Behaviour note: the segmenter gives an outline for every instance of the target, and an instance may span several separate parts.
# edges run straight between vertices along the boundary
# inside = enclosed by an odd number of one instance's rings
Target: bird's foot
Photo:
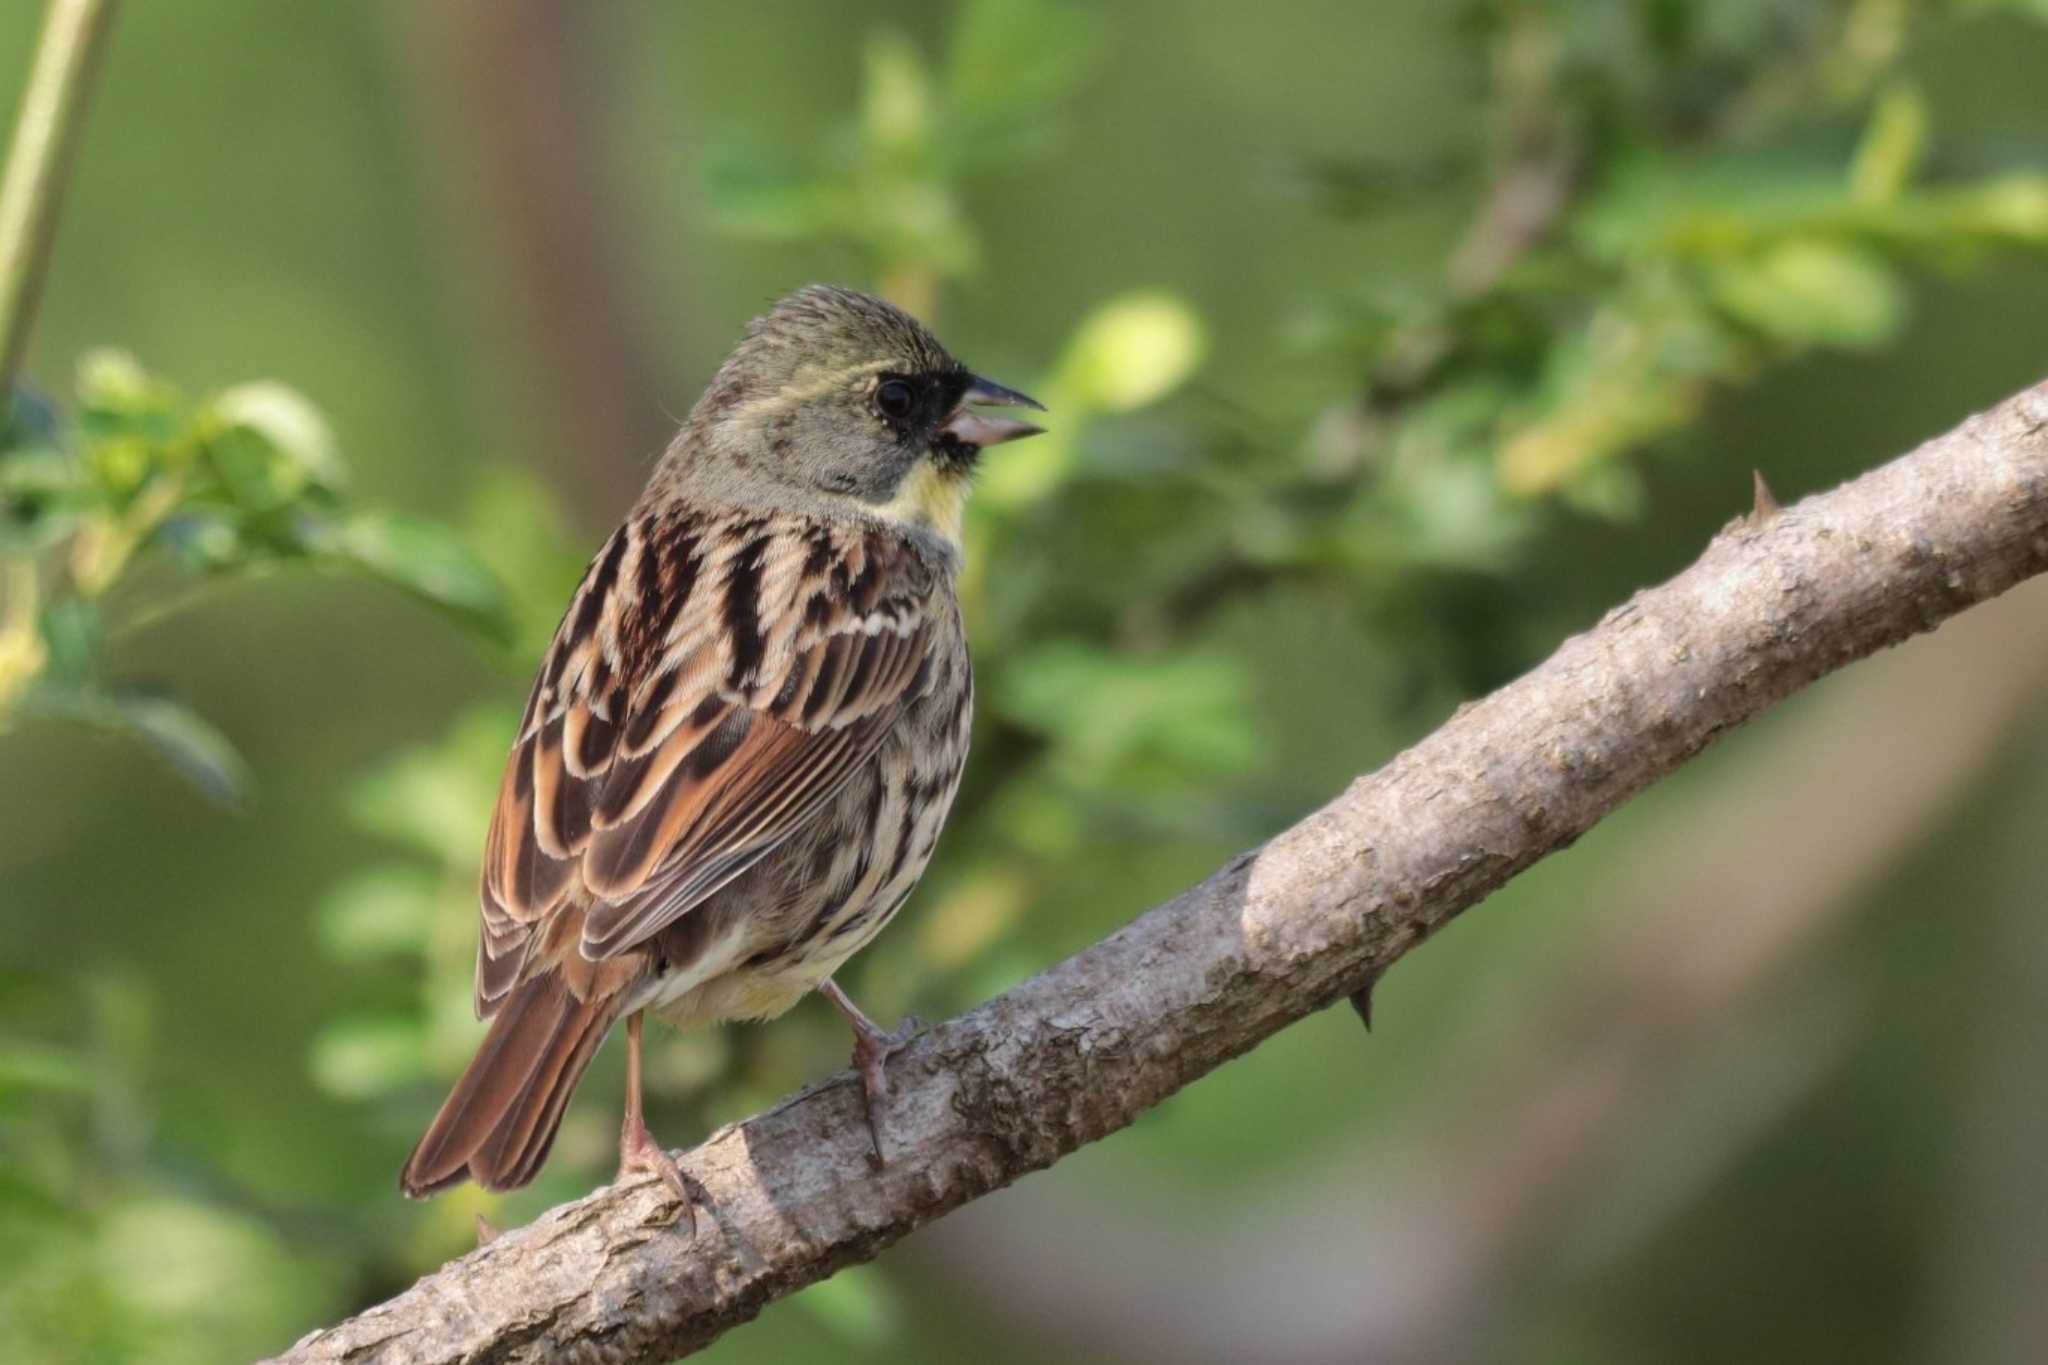
[[[855,1035],[852,1062],[862,1079],[865,1112],[873,1149],[871,1163],[877,1170],[886,1164],[876,1112],[877,1103],[888,1096],[889,1086],[885,1068],[888,1058],[907,1045],[926,1025],[915,1016],[907,1016],[893,1032],[884,1030],[864,1013],[829,977],[818,988],[840,1011]]]
[[[873,1148],[872,1160],[877,1169],[886,1164],[876,1106],[891,1093],[885,1065],[890,1057],[905,1047],[924,1027],[923,1021],[913,1016],[906,1017],[895,1030],[886,1032],[862,1016],[853,1024],[855,1040],[851,1061],[861,1076],[865,1114]]]
[[[655,1175],[666,1185],[677,1201],[677,1211],[669,1221],[683,1223],[687,1237],[694,1237],[696,1228],[695,1213],[701,1187],[683,1172],[670,1154],[663,1148],[642,1123],[629,1121],[622,1128],[617,1182],[623,1184],[630,1176]]]

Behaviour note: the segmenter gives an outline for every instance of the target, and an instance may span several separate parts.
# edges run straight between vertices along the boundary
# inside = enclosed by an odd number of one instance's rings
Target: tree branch
[[[857,1083],[845,1072],[681,1156],[710,1199],[693,1242],[664,1224],[673,1213],[658,1182],[604,1189],[504,1235],[353,1320],[303,1339],[280,1362],[659,1361],[706,1344],[777,1298],[874,1254],[913,1229],[1123,1126],[1182,1086],[1297,1020],[1363,989],[1434,930],[1732,728],[1827,672],[1915,633],[2048,568],[2048,382],[1838,490],[1731,523],[1684,574],[1637,595],[1523,678],[1454,714],[1440,729],[1300,823],[1104,940],[981,1007],[924,1033],[892,1063],[894,1094],[882,1117],[890,1164],[871,1171]]]

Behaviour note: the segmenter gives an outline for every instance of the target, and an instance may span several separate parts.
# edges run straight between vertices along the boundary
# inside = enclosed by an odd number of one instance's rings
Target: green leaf
[[[1123,295],[1099,306],[1085,318],[1066,348],[1054,381],[1061,391],[1089,410],[1117,413],[1127,412],[1155,403],[1186,382],[1200,365],[1207,347],[1206,332],[1197,314],[1183,299],[1169,293],[1148,291]]]
[[[346,471],[324,418],[305,399],[283,385],[266,382],[238,386],[217,396],[193,421],[192,429],[222,495],[237,507],[259,513],[292,505],[312,496],[327,496],[338,492],[346,481]]]
[[[254,784],[246,764],[227,737],[200,715],[173,698],[141,692],[118,692],[109,700],[121,725],[154,749],[207,798],[224,805],[238,804]]]
[[[1896,272],[1871,253],[1825,241],[1795,239],[1755,259],[1726,263],[1714,275],[1714,297],[1723,309],[1751,327],[1782,342],[1869,349],[1892,338],[1903,323],[1907,306],[1905,289]]]
[[[212,724],[174,698],[140,687],[103,692],[90,683],[55,677],[54,672],[30,693],[27,701],[39,712],[69,719],[144,742],[208,799],[227,805],[238,804],[252,786],[251,772],[230,741]]]
[[[339,523],[318,523],[306,538],[315,549],[445,610],[501,643],[510,637],[509,615],[497,580],[451,531],[430,522],[380,513],[359,513]]]
[[[299,487],[307,485],[337,491],[347,483],[347,470],[326,419],[310,401],[291,387],[272,381],[258,381],[235,386],[214,397],[211,410],[230,431],[254,436],[266,445],[296,473]]]
[[[935,111],[930,76],[917,49],[900,33],[886,30],[872,34],[866,47],[862,119],[862,133],[872,148],[897,156],[927,147],[931,142]]]
[[[89,442],[124,441],[160,445],[172,441],[183,429],[181,395],[174,385],[149,375],[132,355],[112,348],[89,351],[79,361],[76,380],[79,428]]]
[[[1044,435],[1005,450],[1003,459],[986,462],[978,481],[978,501],[991,509],[1013,509],[1042,501],[1061,487],[1073,473],[1076,428],[1092,416],[1130,412],[1156,403],[1186,383],[1199,368],[1208,346],[1207,332],[1195,311],[1175,294],[1143,290],[1112,298],[1091,311],[1076,329],[1041,396],[1061,419]]]
[[[85,689],[99,673],[105,635],[105,623],[98,605],[91,600],[74,597],[62,597],[48,603],[41,612],[41,630],[47,653],[44,674],[49,684],[61,688]]]
[[[244,534],[240,518],[227,508],[189,508],[170,518],[159,528],[153,543],[167,551],[176,561],[197,572],[220,573],[246,566],[255,558],[257,549]]]
[[[1968,247],[1974,238],[1990,244],[2039,250],[2048,247],[2048,176],[2021,171],[1979,183],[1915,197],[1913,226],[1931,239],[1931,245],[1940,248]]]
[[[1924,160],[1929,136],[1929,116],[1924,97],[1911,85],[1901,82],[1886,89],[1878,100],[1850,168],[1851,189],[1856,198],[1867,203],[1881,203],[1896,199],[1905,189]]]

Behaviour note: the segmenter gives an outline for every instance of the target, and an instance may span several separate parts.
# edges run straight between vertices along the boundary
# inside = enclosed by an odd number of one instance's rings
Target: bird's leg
[[[918,1020],[907,1018],[894,1033],[884,1030],[864,1013],[829,977],[817,987],[845,1017],[855,1036],[852,1061],[862,1077],[866,1115],[877,1164],[884,1162],[876,1109],[877,1101],[887,1095],[889,1088],[885,1068],[888,1058],[908,1043],[917,1030]]]
[[[641,1056],[643,1012],[634,1012],[627,1022],[628,1069],[626,1104],[621,1130],[619,1178],[622,1182],[630,1174],[649,1173],[659,1176],[680,1201],[682,1215],[691,1233],[695,1230],[694,1201],[688,1182],[674,1160],[648,1130],[643,1117]]]

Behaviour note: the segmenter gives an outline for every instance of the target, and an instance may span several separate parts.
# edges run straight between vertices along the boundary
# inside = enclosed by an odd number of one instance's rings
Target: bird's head
[[[1042,407],[1029,397],[976,375],[950,355],[918,320],[882,299],[844,288],[813,284],[787,296],[753,322],[698,404],[675,450],[686,485],[841,508],[930,533],[956,548],[970,477],[983,448],[1040,432],[1030,423],[985,412],[986,407]]]

